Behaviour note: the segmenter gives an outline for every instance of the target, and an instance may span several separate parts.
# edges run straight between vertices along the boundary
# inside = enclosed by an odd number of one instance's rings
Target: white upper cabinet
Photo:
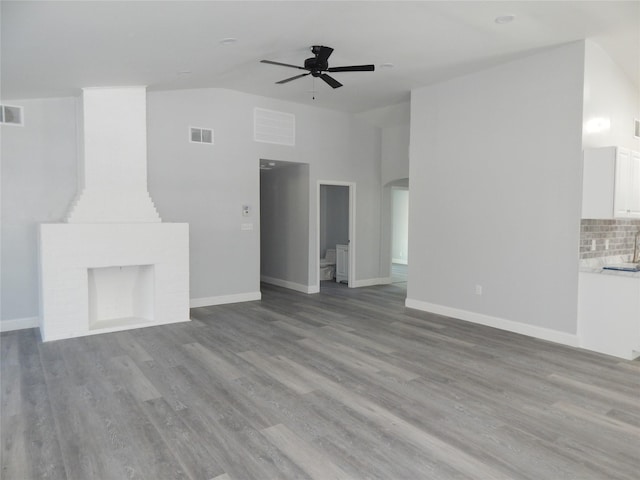
[[[619,218],[640,218],[640,153],[620,148],[618,148],[616,159],[616,168],[614,206],[614,217]]]
[[[624,218],[640,218],[640,153],[621,147],[602,147],[585,149],[584,154],[583,179],[582,218],[601,219]]]

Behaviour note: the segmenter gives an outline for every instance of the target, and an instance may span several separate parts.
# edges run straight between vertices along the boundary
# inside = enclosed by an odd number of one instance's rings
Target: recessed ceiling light
[[[515,19],[515,15],[514,15],[508,14],[510,15],[504,15],[496,17],[494,21],[498,24],[506,24],[511,22]]]
[[[219,43],[226,46],[234,44],[238,42],[239,41],[235,38],[229,37],[227,38],[223,38]]]
[[[383,63],[379,66],[382,68],[387,69],[394,68],[395,65],[392,63]]]

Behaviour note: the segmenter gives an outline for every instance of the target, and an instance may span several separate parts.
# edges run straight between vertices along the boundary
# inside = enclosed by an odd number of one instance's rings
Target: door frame
[[[316,273],[316,284],[319,292],[320,288],[320,237],[321,233],[320,228],[321,199],[320,194],[322,185],[335,186],[345,186],[349,188],[349,221],[348,232],[349,238],[348,242],[349,248],[349,258],[348,287],[352,289],[355,285],[356,257],[356,234],[355,230],[356,202],[356,183],[352,182],[323,180],[317,180],[316,209],[316,253],[315,257]]]

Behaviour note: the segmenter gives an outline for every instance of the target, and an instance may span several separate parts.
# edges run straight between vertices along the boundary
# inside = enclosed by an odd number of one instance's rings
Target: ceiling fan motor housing
[[[328,61],[321,61],[315,57],[312,57],[305,60],[304,64],[304,68],[310,71],[313,76],[319,76],[322,71],[326,71],[328,68]]]

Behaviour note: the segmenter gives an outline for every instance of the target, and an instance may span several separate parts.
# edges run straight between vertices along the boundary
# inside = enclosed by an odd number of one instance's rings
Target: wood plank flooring
[[[35,330],[12,331],[1,335],[1,478],[8,480],[53,479],[214,479],[218,480],[265,479],[640,479],[640,362],[623,361],[403,307],[405,291],[397,285],[352,289],[339,285],[323,285],[322,293],[310,296],[264,284],[262,301],[193,309],[191,322],[41,344]]]

